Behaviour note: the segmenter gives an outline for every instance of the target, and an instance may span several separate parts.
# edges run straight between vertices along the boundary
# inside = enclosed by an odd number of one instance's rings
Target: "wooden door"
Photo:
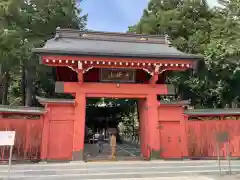
[[[52,121],[50,124],[49,135],[48,154],[47,158],[49,159],[47,160],[55,160],[53,159],[62,160],[70,160],[72,159],[73,137],[73,121]]]
[[[161,152],[160,156],[163,158],[169,159],[172,158],[180,158],[182,157],[181,132],[181,127],[179,122],[160,122],[159,131],[160,138]]]

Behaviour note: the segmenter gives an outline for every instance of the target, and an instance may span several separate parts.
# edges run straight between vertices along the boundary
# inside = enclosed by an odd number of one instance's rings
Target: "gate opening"
[[[141,120],[141,116],[139,112],[139,101],[141,101],[137,99],[99,98],[87,98],[86,114],[85,135],[84,155],[87,161],[105,160],[139,160],[141,156],[141,142],[140,144],[141,137],[140,128]],[[117,145],[114,148],[114,143]]]

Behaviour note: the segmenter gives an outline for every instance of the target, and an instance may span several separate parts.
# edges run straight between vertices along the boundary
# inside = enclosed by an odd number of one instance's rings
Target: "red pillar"
[[[138,100],[138,108],[140,119],[140,138],[141,152],[141,156],[146,159],[148,158],[148,150],[147,145],[148,147],[147,140],[147,136],[148,138],[147,133],[148,133],[147,130],[146,125],[147,127],[147,119],[148,121],[147,117],[146,112],[147,114],[146,108],[146,104],[145,99],[142,99]]]
[[[158,116],[158,107],[157,94],[153,93],[152,93],[148,95],[147,100],[147,114],[148,120],[147,124],[148,132],[148,145],[151,151],[151,158],[155,158],[160,157],[160,150],[159,145],[160,141],[159,141]]]
[[[75,113],[74,127],[73,138],[73,150],[72,159],[75,160],[84,160],[84,143],[85,127],[85,123],[86,105],[86,98],[85,94],[81,93],[76,93],[76,97],[75,102],[76,100]]]

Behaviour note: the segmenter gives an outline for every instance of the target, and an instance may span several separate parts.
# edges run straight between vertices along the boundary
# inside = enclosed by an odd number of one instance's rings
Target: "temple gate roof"
[[[198,55],[188,54],[182,52],[171,46],[167,36],[147,35],[142,34],[122,33],[93,32],[82,31],[70,29],[57,29],[55,37],[52,39],[48,40],[42,48],[36,48],[32,51],[41,54],[57,54],[62,55],[95,56],[120,57],[143,58],[148,58],[181,59],[188,59],[194,60],[202,58],[202,57]]]

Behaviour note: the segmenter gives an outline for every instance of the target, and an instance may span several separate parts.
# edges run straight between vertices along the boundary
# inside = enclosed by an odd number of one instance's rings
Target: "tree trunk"
[[[26,97],[25,99],[26,95],[26,78],[25,69],[25,65],[22,65],[22,69],[20,70],[22,70],[21,75],[21,94],[22,98],[21,96],[22,102],[21,101],[22,105],[25,105]]]
[[[2,104],[3,94],[3,81],[0,81],[0,104]]]
[[[135,113],[131,111],[133,110],[130,111],[131,115],[130,115],[132,122],[131,120],[132,132],[132,139],[134,139],[135,135],[135,119],[134,115]]]
[[[53,88],[51,87],[50,91],[48,93],[49,97],[54,97],[55,93],[55,87],[53,84]],[[53,81],[56,82],[57,81],[56,74],[56,68],[52,68],[51,72],[52,72]]]
[[[4,82],[4,78],[6,74],[7,73],[4,73],[1,69],[0,74],[0,104],[2,104],[3,98],[3,93],[4,91],[3,89],[4,85],[3,87]]]
[[[34,92],[33,84],[34,68],[28,67],[25,70],[26,85],[25,88],[26,86],[25,92],[26,96],[25,97],[25,106],[32,106],[33,102],[33,98]]]
[[[2,93],[2,104],[6,105],[7,103],[8,105],[8,91],[9,85],[10,75],[8,71],[5,76],[4,75],[2,90],[3,90]]]
[[[53,67],[51,73],[52,71],[52,76],[54,80],[54,81],[58,81],[57,76],[57,74],[56,67]]]

